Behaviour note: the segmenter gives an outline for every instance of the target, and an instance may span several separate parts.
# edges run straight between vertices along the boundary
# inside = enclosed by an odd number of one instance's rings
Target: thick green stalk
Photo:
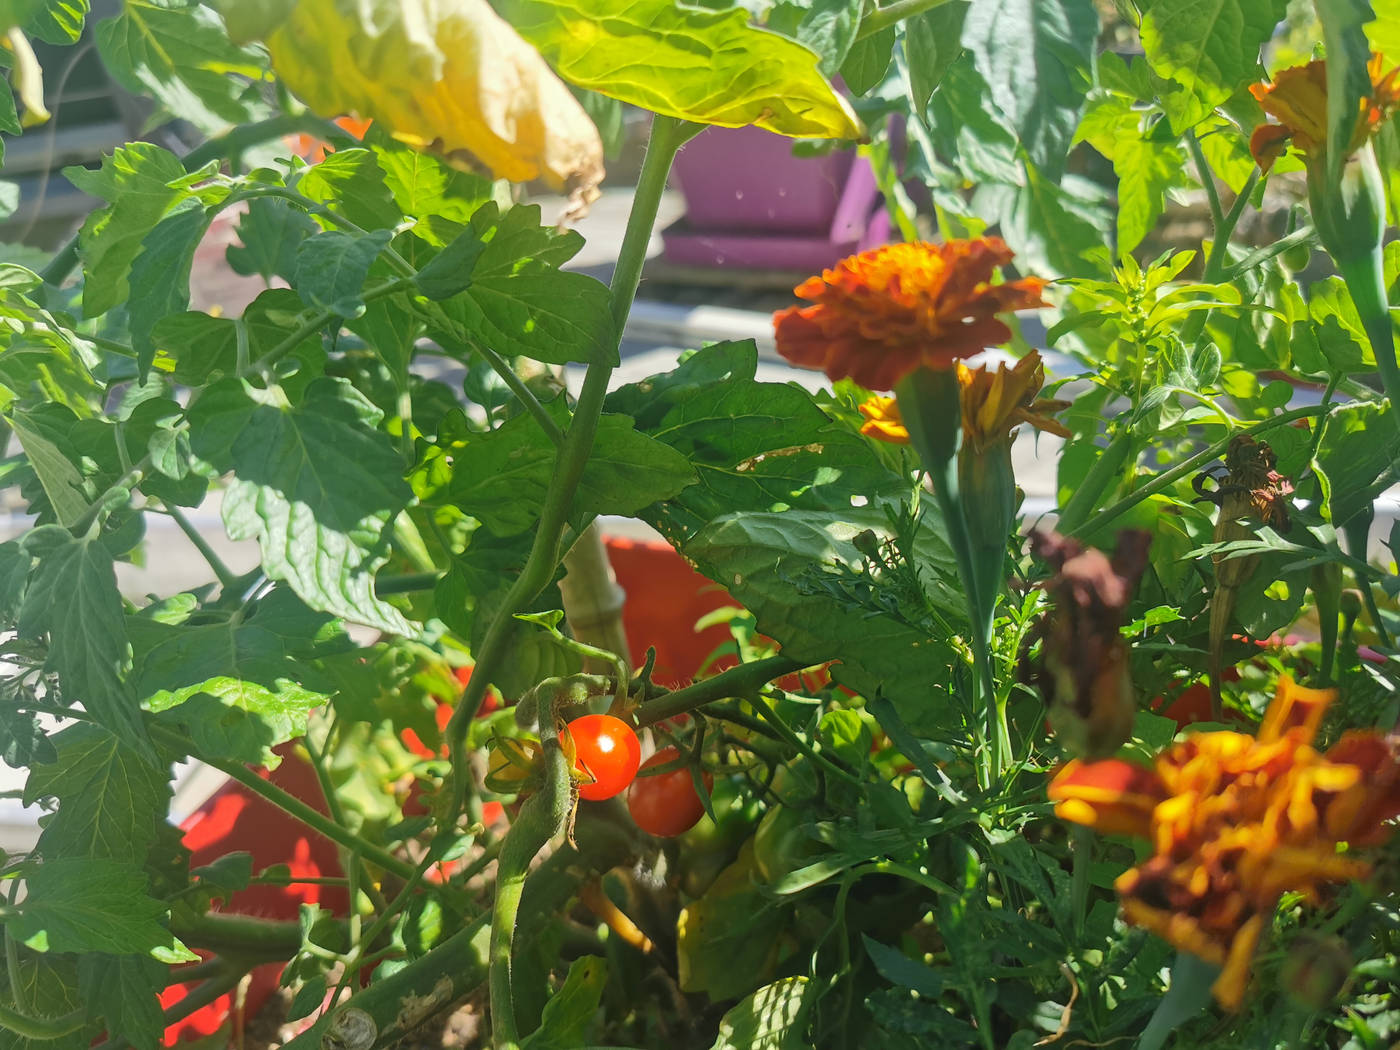
[[[536,856],[565,825],[573,802],[573,792],[568,761],[559,742],[552,734],[546,733],[543,743],[543,783],[525,802],[505,838],[498,858],[489,955],[489,983],[493,1050],[519,1050],[520,1042],[512,990],[512,955],[517,915],[530,865]]]
[[[983,787],[989,787],[1003,770],[1001,714],[997,703],[990,654],[990,639],[998,581],[982,579],[989,570],[979,566],[976,549],[969,531],[956,463],[963,436],[959,382],[955,371],[920,368],[896,384],[896,398],[912,444],[931,480],[942,515],[944,528],[964,585],[972,636],[970,640],[974,663],[973,708],[983,714],[983,722],[973,722],[979,750],[979,778]]]
[[[862,20],[857,35],[857,40],[871,36],[904,20],[942,6],[952,0],[894,0],[894,2],[870,11]]]
[[[741,664],[702,681],[641,704],[633,714],[639,726],[654,724],[709,703],[734,697],[744,697],[756,691],[769,682],[785,674],[801,670],[804,665],[790,658],[779,655]]]
[[[453,762],[454,794],[458,802],[451,810],[458,811],[470,773],[465,739],[490,682],[499,676],[499,669],[510,657],[510,640],[518,624],[515,618],[549,583],[560,561],[560,544],[577,487],[593,445],[604,398],[613,369],[612,363],[638,286],[659,204],[675,152],[700,129],[672,118],[657,115],[613,278],[610,303],[614,326],[614,344],[589,365],[564,442],[558,449],[555,466],[528,559],[491,623],[477,655],[477,666],[445,730]]]

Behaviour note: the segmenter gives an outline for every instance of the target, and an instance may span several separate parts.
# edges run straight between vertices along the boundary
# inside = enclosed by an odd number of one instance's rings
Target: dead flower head
[[[1153,855],[1116,879],[1125,918],[1221,969],[1212,991],[1222,1005],[1234,1010],[1242,1001],[1255,948],[1283,893],[1291,891],[1316,904],[1325,885],[1366,877],[1370,865],[1337,847],[1373,845],[1387,837],[1385,822],[1400,813],[1400,738],[1351,730],[1323,754],[1314,747],[1317,729],[1336,691],[1301,688],[1284,676],[1256,737],[1227,730],[1193,734],[1159,753],[1151,769],[1117,759],[1094,762],[1071,761],[1058,772],[1048,790],[1059,817],[1109,833],[1132,835],[1150,840]]]
[[[871,390],[889,390],[917,368],[948,369],[959,359],[1010,339],[1010,330],[997,314],[1044,305],[1041,296],[1045,281],[1033,277],[992,285],[994,270],[1010,262],[1013,255],[1001,239],[989,237],[935,244],[920,242],[889,245],[849,257],[797,287],[794,294],[814,305],[788,308],[774,315],[778,352],[795,365],[823,370],[833,380],[848,378]]]
[[[1127,649],[1120,632],[1124,614],[1146,565],[1150,534],[1140,530],[1122,530],[1112,557],[1053,532],[1036,530],[1031,533],[1032,551],[1056,572],[1044,585],[1054,603],[1042,626],[1042,658],[1034,676],[1047,700],[1052,728],[1071,752],[1092,757],[1111,754],[1128,738],[1136,708],[1128,667]]]

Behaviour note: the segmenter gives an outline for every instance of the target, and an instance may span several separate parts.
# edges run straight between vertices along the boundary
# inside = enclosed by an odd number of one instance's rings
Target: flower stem
[[[550,583],[560,558],[560,543],[581,475],[591,451],[613,366],[609,363],[612,353],[601,356],[589,365],[570,424],[560,447],[533,543],[526,562],[491,623],[477,655],[477,666],[444,732],[452,755],[455,805],[450,810],[454,815],[460,808],[470,773],[465,739],[488,687],[510,655],[510,640],[519,622],[514,617]],[[679,147],[700,130],[698,126],[660,115],[654,118],[652,132],[612,282],[611,309],[614,325],[613,350],[618,344],[638,286],[651,234],[672,161]]]

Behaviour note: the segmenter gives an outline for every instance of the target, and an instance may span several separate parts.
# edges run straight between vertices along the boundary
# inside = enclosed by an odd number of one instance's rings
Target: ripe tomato
[[[634,731],[623,721],[612,715],[585,715],[568,723],[567,730],[573,739],[577,755],[575,767],[592,777],[592,782],[579,785],[579,797],[586,800],[599,801],[614,797],[626,789],[636,775],[641,759],[640,743]],[[565,736],[561,733],[561,744]]]
[[[673,837],[691,829],[705,813],[689,768],[682,767],[663,774],[649,776],[638,775],[628,791],[627,804],[634,822],[643,830],[657,837]],[[673,762],[680,756],[676,747],[667,747],[658,751],[639,768],[641,772]],[[707,792],[713,787],[713,776],[704,772],[703,777]]]

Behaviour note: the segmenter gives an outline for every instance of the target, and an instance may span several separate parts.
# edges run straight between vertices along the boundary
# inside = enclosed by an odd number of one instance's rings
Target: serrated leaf
[[[933,9],[910,18],[905,26],[905,44],[911,93],[916,114],[921,114],[949,68],[963,51],[961,35],[969,4],[968,0],[953,0]]]
[[[154,97],[174,116],[187,120],[209,135],[224,130],[231,124],[244,123],[268,112],[258,93],[228,74],[235,73],[257,81],[266,75],[255,51],[232,45],[217,14],[207,5],[189,0],[125,0],[119,15],[98,22],[94,35],[106,69],[121,86],[136,95]]]
[[[393,198],[375,153],[363,148],[352,148],[336,151],[302,174],[296,185],[298,191],[313,201],[325,204],[361,228],[368,230],[394,228],[404,218]]]
[[[152,334],[157,350],[156,368],[168,372],[175,382],[194,387],[203,386],[212,380],[237,375],[237,322],[234,318],[216,317],[196,311],[169,314],[157,324]],[[247,329],[249,359],[254,360],[281,345],[295,330],[299,330],[306,315],[304,304],[291,289],[276,288],[263,292],[245,309],[241,322]],[[298,361],[300,367],[296,375],[284,380],[284,388],[295,394],[323,373],[324,353],[318,335],[305,336],[289,355]]]
[[[1284,0],[1153,0],[1144,6],[1140,37],[1149,63],[1158,76],[1179,85],[1184,97],[1191,100],[1191,105],[1180,108],[1172,123],[1178,132],[1195,123],[1248,82],[1260,79],[1259,48],[1269,39],[1285,12]]]
[[[325,309],[343,318],[358,317],[365,307],[362,291],[371,267],[393,236],[390,230],[377,230],[361,235],[333,229],[304,240],[298,248],[293,282],[299,294],[308,304]]]
[[[936,970],[924,963],[911,958],[897,949],[874,940],[863,933],[861,938],[867,953],[880,975],[897,987],[910,989],[918,993],[920,997],[936,1000],[943,993],[943,977]]]
[[[186,310],[189,304],[189,283],[194,254],[208,226],[209,216],[196,200],[186,200],[174,207],[142,240],[140,250],[132,264],[129,277],[131,293],[127,301],[128,328],[142,378],[146,375],[155,357],[156,348],[151,335],[156,323],[166,316]]]
[[[22,1002],[25,1010],[45,1019],[65,1017],[84,1007],[77,960],[67,956],[40,955],[21,949],[17,976],[20,988],[15,990],[8,967],[0,968],[0,985],[4,990],[4,999],[11,1008],[18,1008]],[[46,1039],[28,1038],[6,1029],[0,1030],[0,1047],[4,1050],[87,1050],[101,1031],[94,1026],[86,1025],[64,1037]]]
[[[116,581],[112,554],[95,534],[76,538],[60,525],[46,525],[29,532],[23,539],[24,550],[39,560],[21,608],[17,628],[21,637],[49,636],[49,663],[58,673],[63,693],[80,702],[95,719],[148,760],[154,757],[132,690],[123,677],[130,663],[130,645],[124,627],[124,609]]]
[[[418,218],[436,217],[459,223],[466,223],[478,208],[493,198],[493,183],[486,178],[451,167],[440,158],[397,143],[389,145],[374,144],[373,149],[384,176],[384,183],[403,215]]]
[[[61,415],[52,405],[47,410],[40,408],[32,412],[16,411],[7,419],[39,481],[60,524],[71,527],[86,513],[89,502],[82,475],[75,463],[77,456],[64,425],[76,422],[65,409]]]
[[[838,71],[855,42],[862,15],[860,6],[844,0],[786,0],[768,9],[765,26],[772,31],[794,38],[819,56],[821,71],[829,77]]]
[[[123,1039],[136,1047],[160,1045],[165,1027],[159,994],[166,986],[170,976],[169,968],[146,955],[125,955],[114,958],[104,955],[88,954],[80,957],[78,963],[79,988],[90,1018],[103,1020],[110,1038]]]
[[[306,212],[285,199],[273,197],[261,197],[249,201],[237,229],[240,244],[230,244],[225,253],[230,266],[238,274],[260,276],[267,280],[277,277],[292,281],[298,245],[307,237],[317,232],[319,228]]]
[[[41,952],[100,952],[117,955],[142,954],[167,964],[198,959],[160,923],[167,913],[166,904],[149,897],[147,877],[137,866],[103,859],[58,858],[33,866],[26,876],[27,894],[15,918],[7,922],[7,930],[28,947]]]
[[[174,154],[150,143],[133,143],[117,148],[96,173],[80,167],[64,168],[64,174],[78,189],[109,202],[107,206],[94,212],[84,223],[78,241],[84,266],[83,309],[85,317],[96,317],[129,298],[128,271],[141,249],[143,239],[169,210],[192,194],[191,185],[204,176],[188,173]]]
[[[1101,206],[1074,195],[1032,167],[1026,167],[1021,185],[984,186],[975,191],[973,205],[980,214],[997,216],[1002,228],[1002,235],[1016,253],[1018,265],[1029,272],[1048,277],[1053,275],[1091,277],[1107,275],[1109,268],[1108,237],[1109,217]]]
[[[0,758],[13,769],[23,769],[57,761],[57,753],[43,726],[34,713],[15,709],[7,702],[0,709]],[[3,697],[7,701],[13,701],[14,694]]]
[[[881,465],[868,442],[848,427],[833,422],[806,391],[792,384],[754,382],[757,355],[750,344],[723,344],[697,352],[670,376],[653,377],[610,394],[608,406],[626,405],[638,411],[637,429],[672,447],[694,470],[698,480],[646,516],[676,544],[683,542],[707,521],[739,509],[759,511],[787,508],[849,509],[853,494],[869,499],[904,488],[902,480]],[[730,375],[725,382],[705,382],[716,369]]]
[[[57,755],[53,763],[34,767],[25,785],[26,805],[40,798],[57,798],[60,809],[40,834],[39,849],[47,857],[92,857],[142,864],[166,815],[171,794],[169,766],[155,766],[123,744],[116,736],[99,726],[79,724],[63,730],[52,739]]]
[[[494,203],[484,205],[472,218],[471,228],[480,239],[489,241],[477,257],[471,275],[471,285],[459,295],[442,302],[442,311],[471,335],[499,353],[555,364],[618,361],[607,286],[587,275],[556,269],[583,245],[577,234],[560,236],[540,226],[539,206],[517,206],[502,214]]]
[[[996,105],[1008,115],[1032,162],[1045,171],[1061,171],[1092,77],[1094,46],[1100,23],[1092,0],[972,0],[963,28],[962,41],[973,54],[977,68],[987,82]]]
[[[855,42],[845,57],[839,69],[841,77],[855,96],[863,96],[883,81],[892,59],[896,35],[895,28],[891,26]]]
[[[234,378],[210,386],[190,409],[192,450],[220,471],[232,471],[235,479],[223,498],[223,517],[231,539],[259,539],[263,568],[271,579],[285,580],[310,607],[395,633],[409,633],[410,625],[398,611],[374,595],[372,574],[385,561],[391,520],[408,503],[412,493],[401,479],[402,459],[378,426],[383,415],[345,380],[321,378],[311,384],[301,405],[291,406],[280,389],[261,390]]]
[[[414,281],[420,292],[429,299],[438,300],[446,299],[470,287],[477,261],[488,246],[473,229],[467,229],[449,243],[425,266],[418,271]]]
[[[27,5],[34,9],[28,13],[23,26],[26,33],[50,44],[63,45],[75,43],[81,35],[89,8],[89,0],[46,0],[42,3]]]
[[[546,57],[565,80],[656,112],[688,120],[731,127],[754,124],[785,135],[850,139],[860,137],[860,126],[851,108],[819,72],[817,56],[797,42],[750,25],[748,12],[738,8],[716,11],[674,4],[667,0],[637,0],[621,9],[609,0],[511,0],[500,8],[509,22]]]
[[[256,615],[252,622],[181,626],[153,625],[140,633],[144,649],[137,654],[133,677],[138,694],[152,712],[167,712],[198,700],[190,710],[175,710],[165,719],[185,723],[201,752],[263,765],[276,765],[271,748],[305,734],[308,713],[328,701],[330,688],[312,668],[288,655],[280,637],[259,625]]]

